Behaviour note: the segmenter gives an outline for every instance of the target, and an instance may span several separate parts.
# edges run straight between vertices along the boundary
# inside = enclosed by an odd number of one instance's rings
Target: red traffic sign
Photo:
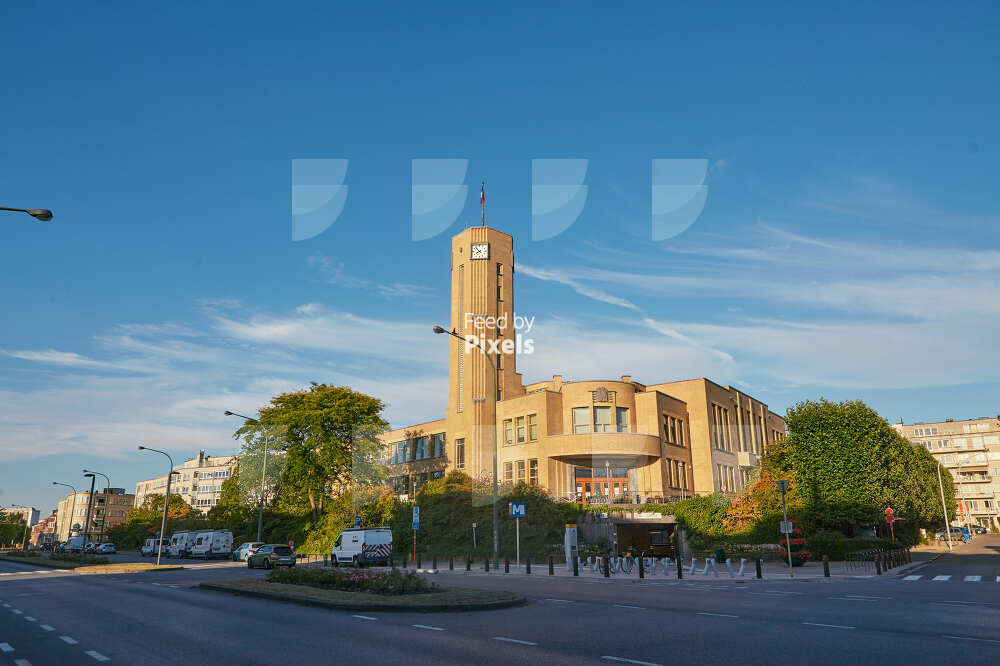
[[[290,548],[291,547],[294,548],[294,540],[289,540],[288,544]]]
[[[885,512],[886,515],[892,515],[894,512],[895,511],[891,508],[886,508],[884,512]]]

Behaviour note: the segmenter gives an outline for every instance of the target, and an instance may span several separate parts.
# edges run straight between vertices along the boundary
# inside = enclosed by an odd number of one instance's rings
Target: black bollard
[[[639,560],[639,579],[645,579],[644,564],[644,555],[640,555]]]
[[[550,555],[548,559],[548,572],[550,576],[555,574],[554,573],[554,560],[553,556]]]
[[[449,570],[454,570],[454,556],[450,556],[449,559]]]
[[[416,558],[416,568],[418,569],[422,568],[422,553],[417,553]]]
[[[484,564],[484,571],[488,573],[490,569],[490,566],[489,557],[487,557]]]
[[[505,558],[504,563],[504,571],[505,573],[509,573],[510,569],[509,562],[509,558]]]
[[[402,567],[404,570],[408,568],[408,564],[407,559],[405,554],[403,557],[402,563]]]
[[[526,574],[531,574],[531,562],[530,557],[526,557]]]
[[[912,563],[911,555],[909,547],[905,549],[906,557],[906,562],[908,563]]]
[[[432,558],[432,570],[437,570],[437,558],[435,554]]]
[[[824,577],[830,577],[829,559],[828,555],[823,555],[823,565]]]
[[[573,562],[573,576],[578,578],[579,574],[579,557],[574,557]]]
[[[762,579],[762,559],[757,557],[755,562],[756,568],[756,579]]]
[[[881,554],[876,554],[874,559],[875,565],[876,575],[882,575],[881,558]]]
[[[472,562],[472,558],[471,554],[467,556],[466,571],[471,571]]]
[[[676,558],[677,568],[677,579],[683,579],[683,566],[681,558],[678,553],[678,557]]]
[[[606,578],[610,577],[610,558],[606,555],[603,559],[603,573]]]

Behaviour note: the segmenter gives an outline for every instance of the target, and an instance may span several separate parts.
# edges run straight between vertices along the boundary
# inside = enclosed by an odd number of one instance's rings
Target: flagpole
[[[482,217],[482,226],[486,227],[485,220],[485,181],[482,181],[481,197]]]

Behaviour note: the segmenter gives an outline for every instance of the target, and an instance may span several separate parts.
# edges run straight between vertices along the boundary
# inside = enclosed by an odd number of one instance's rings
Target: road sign
[[[893,509],[889,508],[885,508],[885,518],[887,523],[891,523],[895,520],[894,513]]]
[[[355,527],[360,529],[361,525],[361,517],[356,515],[355,520]]]
[[[777,483],[778,488],[780,492],[784,494],[786,492],[788,485],[788,481],[786,480],[778,480]]]
[[[412,522],[412,529],[415,531],[419,529],[420,513],[419,505],[413,507]]]
[[[511,502],[510,506],[511,517],[526,517],[526,504],[522,502]]]
[[[793,521],[780,521],[780,532],[783,534],[792,534],[794,529],[794,525]]]

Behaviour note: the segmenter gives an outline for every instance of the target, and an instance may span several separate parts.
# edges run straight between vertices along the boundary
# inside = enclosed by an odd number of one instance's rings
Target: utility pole
[[[95,474],[90,473],[83,476],[91,478],[91,485],[90,489],[86,516],[84,528],[84,547],[90,542],[90,525],[93,503],[94,486],[96,477]]]

